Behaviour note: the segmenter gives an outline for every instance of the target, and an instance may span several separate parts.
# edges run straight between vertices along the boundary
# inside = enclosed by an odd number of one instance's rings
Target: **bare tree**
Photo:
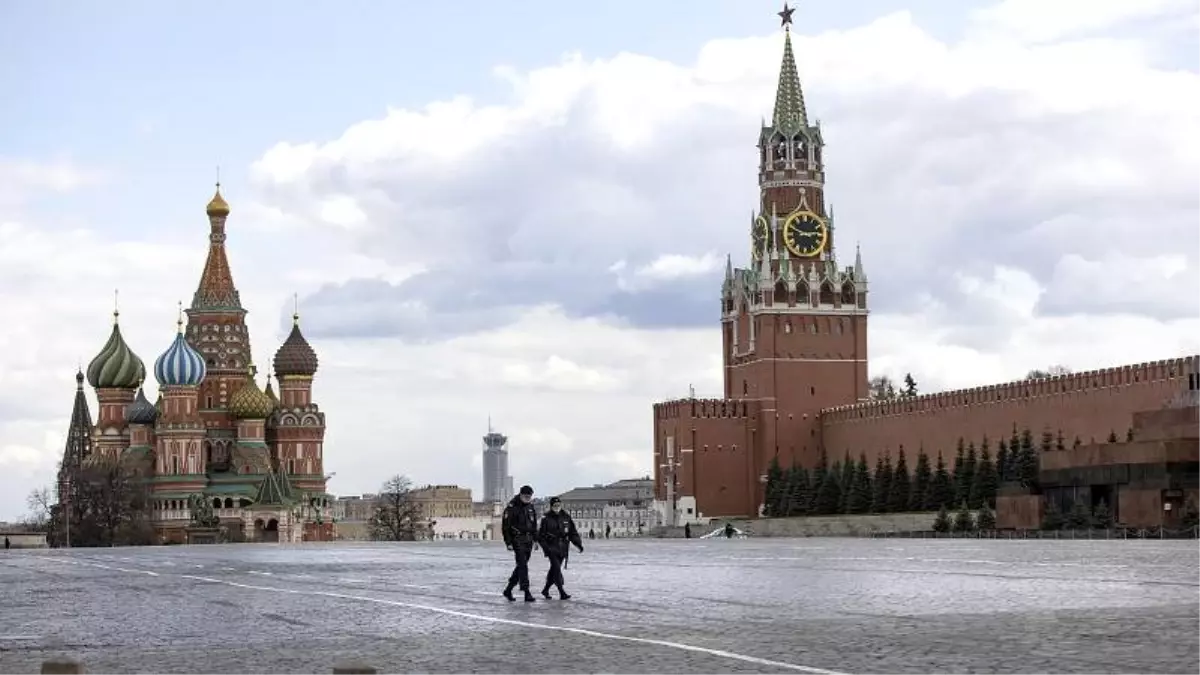
[[[869,384],[869,397],[873,400],[884,400],[898,398],[896,386],[889,376],[885,375],[880,375],[870,379]]]
[[[29,511],[20,523],[28,530],[38,532],[49,532],[55,499],[52,490],[47,487],[33,489],[25,500]]]
[[[1070,374],[1072,371],[1067,367],[1060,365],[1053,365],[1045,369],[1035,369],[1028,372],[1025,378],[1027,380],[1042,379]]]
[[[395,475],[384,483],[375,499],[374,509],[369,525],[369,537],[375,541],[414,541],[424,532],[426,524],[422,520],[419,505],[412,498],[412,485],[410,480],[402,475]]]
[[[153,543],[154,536],[148,513],[149,497],[145,482],[125,468],[115,464],[97,464],[80,467],[64,483],[65,489],[60,489],[59,503],[52,507],[49,525],[49,538],[57,545],[66,544],[66,532],[70,530],[70,546],[86,546],[143,545]]]

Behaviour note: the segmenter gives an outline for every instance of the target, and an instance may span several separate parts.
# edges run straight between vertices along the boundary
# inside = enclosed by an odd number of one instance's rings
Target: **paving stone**
[[[511,560],[501,546],[489,543],[253,545],[11,552],[0,557],[0,672],[37,672],[45,659],[78,658],[89,672],[329,673],[337,664],[362,664],[387,672],[524,672],[605,673],[812,672],[817,669],[849,673],[1033,673],[1200,672],[1200,581],[1200,553],[1193,542],[898,540],[813,539],[589,541],[586,554],[573,557],[566,573],[573,600],[507,603],[499,594]],[[545,572],[545,560],[535,557],[531,572],[537,586]]]

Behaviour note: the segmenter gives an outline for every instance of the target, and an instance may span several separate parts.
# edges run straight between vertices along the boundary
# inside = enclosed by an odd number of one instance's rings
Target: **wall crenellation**
[[[688,398],[658,403],[654,405],[655,418],[660,419],[676,419],[681,417],[702,418],[746,418],[753,415],[751,400],[747,399],[705,399]]]
[[[901,415],[918,414],[951,408],[972,406],[1066,395],[1104,388],[1122,386],[1142,382],[1162,381],[1183,377],[1191,362],[1200,357],[1190,356],[1069,374],[1031,380],[1023,380],[896,399],[871,401],[823,409],[820,414],[825,421],[835,422]]]

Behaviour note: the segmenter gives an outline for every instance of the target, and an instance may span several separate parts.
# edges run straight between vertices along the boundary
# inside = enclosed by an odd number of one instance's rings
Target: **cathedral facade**
[[[319,363],[315,352],[301,333],[298,314],[293,316],[292,330],[275,354],[273,364],[279,391],[275,393],[268,373],[264,388],[259,387],[243,308],[226,255],[226,221],[231,211],[218,188],[206,209],[209,226],[209,245],[206,263],[190,306],[180,315],[174,337],[164,336],[165,348],[153,363],[153,375],[158,384],[158,400],[151,404],[143,388],[147,367],[122,336],[117,310],[108,340],[77,379],[75,402],[59,478],[60,497],[74,470],[95,463],[120,464],[149,488],[149,520],[161,542],[187,542],[189,529],[220,527],[232,541],[295,541],[321,536],[331,522],[323,453],[326,418],[312,399],[312,385]],[[94,390],[100,407],[93,425],[84,389],[84,379]]]
[[[783,53],[773,114],[760,130],[757,145],[759,200],[748,223],[749,262],[741,269],[728,261],[719,297],[724,393],[721,399],[686,398],[653,405],[653,459],[656,501],[667,523],[701,522],[714,517],[756,517],[762,513],[767,469],[774,459],[782,466],[815,467],[823,455],[831,462],[864,454],[870,466],[885,452],[895,458],[901,450],[950,453],[959,437],[978,443],[982,437],[1007,438],[1014,427],[1051,430],[1087,441],[1126,431],[1135,412],[1156,408],[1175,395],[1187,378],[1188,361],[1182,358],[891,400],[872,400],[868,387],[868,347],[869,285],[862,254],[856,247],[850,264],[840,264],[833,210],[825,201],[825,144],[820,123],[811,124],[794,56],[789,26],[792,10],[783,9]]]

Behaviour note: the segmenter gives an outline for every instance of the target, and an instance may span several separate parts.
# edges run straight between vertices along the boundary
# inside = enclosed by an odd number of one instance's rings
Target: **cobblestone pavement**
[[[801,539],[588,541],[586,554],[572,556],[566,575],[574,599],[509,604],[498,595],[512,559],[494,543],[250,545],[0,552],[0,672],[35,672],[46,657],[69,656],[82,660],[90,672],[329,672],[335,663],[362,662],[386,672],[680,672],[819,672],[866,673],[983,672],[1200,673],[1200,552],[1194,542]],[[538,582],[548,566],[535,554],[531,572]]]

